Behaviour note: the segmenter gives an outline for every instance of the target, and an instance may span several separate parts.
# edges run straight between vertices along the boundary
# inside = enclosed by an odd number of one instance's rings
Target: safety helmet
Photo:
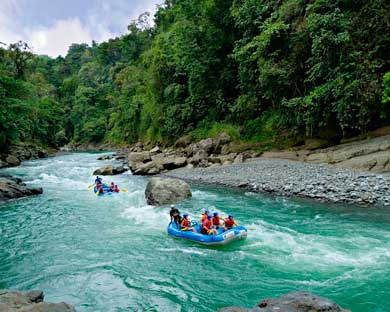
[[[204,214],[208,214],[210,212],[208,210],[204,210]]]
[[[233,218],[233,215],[229,214],[228,217],[229,218]]]
[[[218,216],[218,212],[214,212],[213,214],[214,216]]]
[[[213,217],[211,215],[207,215],[207,218],[210,219]]]
[[[187,218],[189,215],[186,213],[184,213],[183,216],[185,218]]]
[[[175,208],[175,205],[173,204],[172,203],[171,208]]]

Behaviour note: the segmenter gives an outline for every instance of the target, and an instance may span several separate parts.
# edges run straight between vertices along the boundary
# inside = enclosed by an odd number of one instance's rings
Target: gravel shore
[[[198,182],[239,188],[258,193],[265,192],[277,195],[309,198],[323,202],[348,203],[368,206],[369,205],[390,207],[390,174],[374,174],[333,167],[328,165],[318,165],[280,159],[270,159],[254,158],[244,163],[206,168],[181,168],[168,172],[167,176],[179,178],[192,182]]]

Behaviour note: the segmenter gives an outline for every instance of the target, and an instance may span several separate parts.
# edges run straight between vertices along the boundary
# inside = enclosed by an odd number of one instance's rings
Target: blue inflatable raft
[[[181,231],[177,226],[175,222],[171,222],[168,227],[168,234],[172,236],[193,241],[203,244],[208,245],[224,245],[236,240],[245,239],[247,236],[247,229],[243,226],[237,226],[224,232],[223,233],[223,228],[218,229],[218,235],[206,235],[200,233],[201,225],[197,224],[193,226],[196,230],[196,233],[191,231]]]
[[[102,184],[102,188],[103,186],[104,193],[101,193],[97,194],[99,196],[103,196],[105,194],[111,194],[111,192],[108,192],[109,188],[109,186],[105,184]],[[97,189],[96,184],[93,189],[94,193],[96,194],[97,191]]]

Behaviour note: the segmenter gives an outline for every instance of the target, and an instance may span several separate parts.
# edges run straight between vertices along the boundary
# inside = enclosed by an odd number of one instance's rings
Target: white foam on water
[[[185,247],[181,248],[177,247],[178,248],[158,248],[157,250],[159,251],[172,253],[173,252],[179,252],[191,254],[203,255],[203,256],[208,254],[206,252],[195,248],[191,248]]]
[[[282,255],[278,257],[273,257],[273,261],[277,261],[280,265],[293,266],[294,264],[305,265],[310,268],[348,267],[353,268],[363,268],[390,265],[390,249],[382,246],[374,248],[372,247],[373,239],[362,237],[347,237],[349,238],[323,236],[312,234],[303,234],[287,228],[271,224],[262,221],[258,224],[252,224],[247,227],[254,230],[248,232],[248,241],[251,242],[246,252],[256,254],[263,249],[272,250],[272,253]],[[352,249],[348,248],[351,244],[358,247]]]
[[[128,219],[133,220],[136,225],[146,225],[151,228],[165,228],[170,220],[169,214],[169,210],[163,210],[149,205],[139,206],[135,206],[131,205],[122,212],[121,216]]]

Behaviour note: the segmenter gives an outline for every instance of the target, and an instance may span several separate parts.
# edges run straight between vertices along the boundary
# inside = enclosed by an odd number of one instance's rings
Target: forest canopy
[[[129,25],[127,34],[100,44],[71,44],[66,56],[54,59],[32,53],[27,43],[19,42],[8,46],[0,45],[0,141],[2,146],[19,142],[31,142],[58,147],[68,142],[112,142],[118,144],[127,144],[140,141],[170,143],[188,132],[198,139],[219,131],[232,131],[242,140],[256,142],[286,133],[291,136],[316,137],[338,140],[390,124],[390,2],[383,0],[279,0],[166,0],[155,13],[153,26],[148,25],[147,12]]]

